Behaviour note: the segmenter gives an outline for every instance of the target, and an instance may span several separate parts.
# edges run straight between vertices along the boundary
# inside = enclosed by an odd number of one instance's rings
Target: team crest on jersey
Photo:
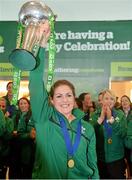
[[[81,133],[84,134],[86,129],[86,127],[85,129],[82,125],[81,129]]]

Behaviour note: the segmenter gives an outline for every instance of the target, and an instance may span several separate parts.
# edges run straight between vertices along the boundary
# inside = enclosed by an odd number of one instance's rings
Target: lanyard
[[[72,142],[70,138],[70,135],[66,126],[66,123],[64,119],[60,114],[59,117],[60,124],[62,131],[66,146],[68,154],[71,156],[73,156],[75,153],[79,145],[81,137],[81,120],[79,120],[77,128],[77,132],[76,134],[74,143],[72,145]]]

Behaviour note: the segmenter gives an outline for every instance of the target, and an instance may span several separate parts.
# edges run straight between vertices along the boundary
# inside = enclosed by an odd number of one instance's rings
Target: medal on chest
[[[73,168],[75,164],[74,160],[73,159],[69,159],[67,164],[69,168]]]
[[[110,138],[108,138],[108,144],[112,144],[112,139]]]
[[[69,168],[73,168],[75,165],[74,158],[73,160],[74,155],[77,150],[80,143],[81,137],[81,120],[78,121],[77,128],[75,132],[74,131],[75,135],[74,141],[72,144],[72,138],[71,140],[70,135],[65,122],[62,116],[59,115],[59,119],[62,132],[66,146],[66,149],[68,154],[67,167]]]

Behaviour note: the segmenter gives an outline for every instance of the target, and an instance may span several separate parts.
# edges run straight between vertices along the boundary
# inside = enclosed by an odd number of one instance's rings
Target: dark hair
[[[75,88],[73,84],[67,80],[59,80],[55,82],[52,86],[49,93],[50,97],[53,98],[54,94],[56,88],[60,86],[65,85],[69,87],[71,89],[74,96],[75,98]]]
[[[95,101],[91,101],[92,105],[91,107],[94,107],[92,108],[96,109],[96,105]]]
[[[8,89],[8,87],[11,83],[12,84],[14,83],[11,81],[9,81],[6,86],[6,89]]]
[[[83,110],[83,105],[81,100],[80,102],[80,100],[77,96],[75,99],[77,105],[79,109]]]
[[[131,105],[131,100],[130,99],[127,95],[123,95],[121,98],[121,102],[122,100],[122,98],[126,97],[130,103]]]
[[[83,93],[81,93],[78,98],[79,98],[79,99],[81,102],[84,101],[86,95],[89,95],[88,91],[87,93],[85,92]]]
[[[18,106],[21,100],[26,100],[29,105],[30,105],[30,101],[25,97],[21,97],[18,101]]]

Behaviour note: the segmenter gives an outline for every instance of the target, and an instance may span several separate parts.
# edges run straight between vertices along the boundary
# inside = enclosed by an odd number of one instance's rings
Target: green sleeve
[[[8,140],[12,138],[12,133],[14,129],[14,124],[12,119],[8,117],[5,117],[5,125],[4,136],[4,140]]]
[[[48,110],[50,110],[46,107],[48,107],[48,94],[46,88],[45,88],[43,79],[44,71],[45,50],[44,48],[40,48],[37,58],[37,67],[33,70],[30,73],[30,77],[29,86],[30,94],[31,100],[30,98],[31,103],[32,113],[33,113],[33,117],[35,121],[39,121],[43,119],[48,119],[45,116],[48,115]],[[46,110],[44,111],[43,112],[43,107]],[[44,114],[45,112],[45,115]],[[44,117],[46,118],[43,118]]]
[[[96,139],[94,131],[93,130],[92,135],[90,139],[89,147],[87,148],[89,148],[88,157],[88,162],[89,166],[93,169],[94,172],[92,177],[90,178],[95,179],[99,179],[99,175],[98,171],[97,162],[96,147]]]
[[[127,128],[127,135],[125,139],[125,146],[128,148],[132,149],[132,121],[131,119],[128,123]]]
[[[6,127],[5,122],[6,122],[5,119],[4,114],[0,108],[0,136],[2,136],[4,134],[5,130],[5,125]]]

